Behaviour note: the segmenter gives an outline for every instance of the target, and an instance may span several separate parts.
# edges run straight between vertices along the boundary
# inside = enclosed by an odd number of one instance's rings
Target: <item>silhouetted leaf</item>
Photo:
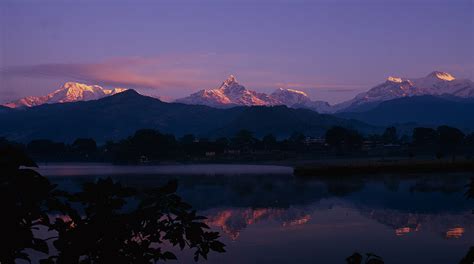
[[[346,262],[349,264],[360,264],[362,263],[362,259],[363,259],[362,255],[356,252],[357,253],[355,253],[347,258],[346,257]]]
[[[171,259],[169,260],[173,259],[177,259],[177,257],[172,253],[168,251],[163,253],[163,257],[166,259]]]

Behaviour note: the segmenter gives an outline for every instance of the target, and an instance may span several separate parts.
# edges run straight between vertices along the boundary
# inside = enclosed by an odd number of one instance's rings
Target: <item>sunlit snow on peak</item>
[[[390,76],[386,79],[391,82],[399,83],[403,82],[402,78]]]
[[[448,73],[439,71],[434,71],[428,76],[434,77],[441,80],[448,81],[452,81],[456,79],[454,76]]]

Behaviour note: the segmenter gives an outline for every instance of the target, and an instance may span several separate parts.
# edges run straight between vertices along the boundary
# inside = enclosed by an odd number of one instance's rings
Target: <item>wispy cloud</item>
[[[200,83],[197,77],[203,73],[200,70],[183,67],[173,67],[173,64],[161,58],[123,57],[110,59],[97,63],[52,63],[9,67],[0,70],[2,74],[11,77],[18,76],[22,77],[43,78],[58,78],[79,81],[107,86],[134,88],[145,88],[156,89],[180,87],[187,88]],[[176,59],[174,63],[179,62]]]
[[[327,84],[323,83],[319,84],[311,83],[301,83],[290,82],[286,83],[278,83],[274,84],[278,87],[285,88],[307,89],[315,89],[323,91],[336,92],[350,92],[359,90],[363,88],[367,87],[367,85],[353,84]]]
[[[294,75],[289,73],[268,71],[263,68],[248,65],[248,55],[242,54],[226,54],[206,53],[204,54],[195,54],[167,55],[151,57],[117,57],[97,62],[85,63],[49,63],[15,66],[0,69],[0,75],[10,79],[18,77],[37,78],[65,81],[76,81],[88,84],[96,84],[108,87],[118,87],[138,89],[148,94],[159,96],[166,96],[175,98],[187,95],[190,92],[200,89],[217,87],[227,74],[236,74],[238,78],[243,75],[242,84],[251,89],[268,91],[278,88],[286,88],[299,89],[307,91],[339,93],[349,93],[367,88],[368,85],[328,83],[310,79],[306,76]],[[295,82],[289,80],[301,80]]]

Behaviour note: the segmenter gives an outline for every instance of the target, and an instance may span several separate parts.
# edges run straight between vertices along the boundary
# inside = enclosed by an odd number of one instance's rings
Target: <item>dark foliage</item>
[[[34,157],[42,157],[45,159],[53,159],[58,158],[64,155],[68,152],[67,150],[67,146],[63,143],[59,143],[44,139],[37,139],[39,140],[34,140],[28,143],[26,147],[28,153]]]
[[[195,211],[176,194],[177,182],[173,181],[160,188],[145,190],[138,190],[123,186],[109,178],[83,184],[82,192],[70,193],[58,190],[49,181],[34,170],[19,167],[36,167],[36,164],[17,148],[7,144],[0,144],[0,195],[2,212],[10,212],[1,219],[0,226],[2,233],[0,252],[0,263],[13,263],[18,259],[30,260],[30,256],[25,253],[25,249],[41,252],[49,256],[40,263],[152,263],[162,260],[177,259],[173,253],[162,248],[173,249],[176,245],[182,250],[186,248],[193,249],[196,262],[201,257],[206,259],[210,251],[225,252],[224,245],[218,241],[219,233],[207,231],[209,227],[203,223],[204,217],[198,216]],[[51,251],[46,240],[52,240],[55,250]],[[40,229],[52,237],[37,236]],[[51,252],[57,252],[54,256]]]
[[[355,253],[347,258],[346,257],[346,262],[349,264],[363,264],[361,263],[370,264],[383,264],[385,263],[382,258],[376,255],[371,253],[367,253],[366,255],[365,262],[363,262],[363,256],[359,253],[355,252],[357,253]]]
[[[40,175],[33,169],[19,167],[36,167],[37,165],[15,146],[7,145],[2,145],[0,149],[0,207],[5,214],[0,219],[1,238],[0,239],[0,262],[5,263],[14,263],[16,259],[29,260],[29,256],[23,250],[27,248],[47,254],[49,250],[45,240],[40,239],[34,236],[34,230],[49,224],[49,219],[47,213],[47,204],[52,202],[54,186],[45,178]]]
[[[468,252],[464,258],[458,263],[460,264],[470,264],[474,263],[474,246],[471,246]]]
[[[177,160],[181,161],[194,160],[243,160],[250,158],[254,160],[274,160],[287,159],[291,157],[316,158],[339,155],[362,157],[367,156],[430,156],[440,159],[451,156],[452,160],[461,155],[468,159],[474,157],[474,133],[465,136],[459,129],[447,126],[441,126],[436,129],[421,127],[415,127],[411,137],[407,135],[399,136],[395,127],[388,127],[382,135],[373,134],[365,136],[354,130],[338,126],[326,130],[325,138],[309,137],[300,132],[294,132],[287,139],[279,140],[272,134],[268,134],[261,138],[256,137],[250,130],[240,130],[231,138],[222,137],[214,139],[200,138],[192,134],[186,134],[177,140],[174,135],[162,133],[152,129],[142,129],[137,131],[131,136],[118,142],[108,141],[103,145],[98,147],[95,141],[89,138],[80,138],[75,140],[73,144],[69,145],[48,140],[33,140],[26,147],[27,152],[37,160],[44,161],[103,161],[119,163],[143,163],[167,160]]]
[[[109,151],[113,152],[114,160],[120,162],[126,162],[128,161],[137,162],[144,159],[161,159],[174,157],[174,155],[178,145],[174,135],[163,134],[158,131],[150,129],[137,130],[134,135],[116,144],[111,144],[108,148]]]
[[[393,127],[387,127],[382,136],[383,142],[387,144],[395,144],[399,141],[396,128],[392,126]]]
[[[349,151],[349,152],[361,149],[363,138],[361,134],[354,130],[343,128],[345,127],[336,126],[331,128],[326,132],[325,139],[327,144],[337,150],[338,153],[343,153]]]
[[[71,146],[71,150],[81,156],[87,158],[96,154],[97,150],[97,145],[94,139],[90,138],[79,138],[75,140]]]
[[[429,128],[422,127],[418,127],[413,130],[413,137],[412,135],[413,140],[413,144],[418,147],[424,147],[431,146],[435,145],[438,140],[438,136],[436,130]]]
[[[444,125],[439,127],[436,129],[421,127],[414,128],[413,133],[413,146],[417,153],[435,153],[437,158],[441,158],[448,154],[452,156],[452,160],[454,161],[456,156],[460,151],[462,149],[461,153],[464,153],[468,158],[472,153],[472,149],[474,146],[474,141],[471,139],[472,135],[465,136],[463,132],[457,128]]]
[[[447,153],[452,155],[452,159],[455,160],[456,150],[459,148],[463,141],[465,137],[464,133],[463,133],[459,129],[447,126],[441,126],[437,128],[437,132],[439,136],[439,143],[440,149],[443,153]]]

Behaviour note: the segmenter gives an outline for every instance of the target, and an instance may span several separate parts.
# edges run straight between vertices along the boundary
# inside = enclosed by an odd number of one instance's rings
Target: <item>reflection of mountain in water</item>
[[[367,217],[394,229],[394,234],[398,236],[406,235],[409,233],[427,231],[440,234],[443,237],[448,239],[461,237],[467,229],[473,230],[474,224],[474,216],[467,211],[465,213],[453,214],[442,213],[436,214],[409,212],[402,212],[395,210],[374,210],[370,208],[359,207],[358,209],[362,215]]]
[[[372,219],[392,229],[395,236],[403,236],[415,232],[425,232],[436,233],[447,239],[459,238],[464,234],[466,230],[474,230],[474,216],[468,212],[456,214],[444,213],[426,213],[406,212],[388,209],[375,209],[368,207],[347,203],[347,201],[341,201],[330,199],[323,204],[331,204],[330,207],[334,206],[347,208],[355,210],[368,219]],[[201,212],[208,217],[207,223],[212,227],[215,227],[221,230],[233,240],[237,239],[241,233],[248,227],[258,223],[275,222],[283,228],[288,228],[296,226],[308,224],[313,219],[318,219],[313,215],[328,209],[327,206],[323,206],[318,202],[310,206],[283,208],[237,208],[213,209]]]
[[[403,235],[414,232],[435,232],[447,238],[461,237],[467,229],[473,229],[474,218],[470,211],[472,205],[463,195],[466,183],[470,180],[468,175],[430,175],[410,177],[384,176],[368,179],[350,177],[340,178],[323,178],[308,180],[299,179],[289,175],[241,175],[225,176],[221,175],[205,176],[154,176],[123,175],[117,177],[121,182],[143,188],[160,185],[172,178],[179,178],[179,194],[205,215],[209,217],[208,224],[222,230],[233,239],[237,238],[241,232],[249,226],[258,223],[274,222],[283,228],[311,223],[312,215],[335,205],[356,210],[364,217],[372,219],[393,229],[395,235]],[[70,184],[71,178],[64,180],[63,184]],[[59,177],[56,182],[61,184]],[[80,181],[79,177],[74,181]]]
[[[260,222],[271,221],[278,222],[284,228],[288,228],[306,224],[311,219],[311,215],[306,212],[311,210],[292,208],[285,209],[279,208],[259,208],[255,209],[247,208],[240,208],[236,209],[213,210],[204,212],[208,217],[207,224],[213,227],[218,227],[233,240],[237,239],[240,234],[240,232],[248,226]]]

